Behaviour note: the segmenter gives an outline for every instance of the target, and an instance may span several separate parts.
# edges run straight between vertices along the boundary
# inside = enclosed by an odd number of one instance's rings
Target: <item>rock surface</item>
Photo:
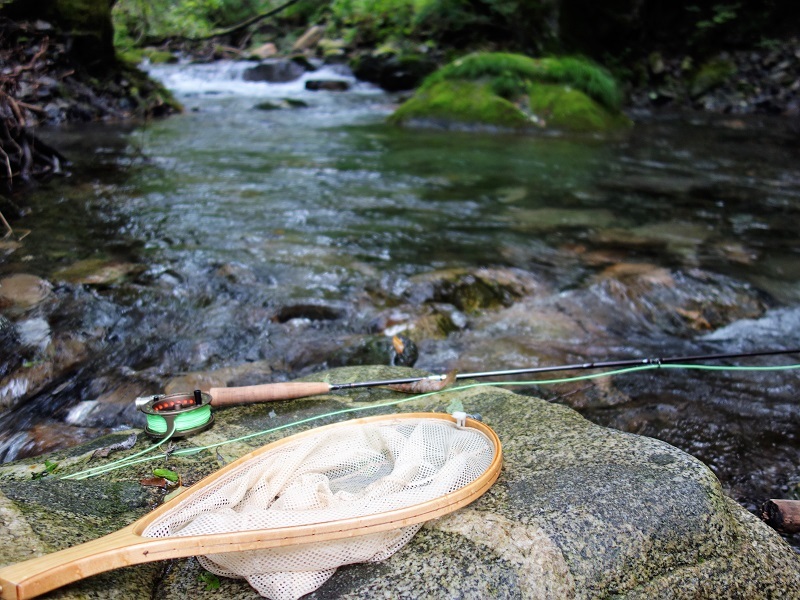
[[[442,411],[462,405],[467,412],[478,413],[501,436],[505,464],[498,482],[478,500],[462,510],[429,523],[404,548],[383,563],[343,567],[310,598],[416,597],[501,598],[797,598],[800,587],[800,558],[775,532],[723,494],[717,480],[701,462],[665,443],[592,425],[569,408],[483,386],[411,400],[395,406],[376,407],[354,416],[402,411]],[[188,485],[253,448],[283,435],[279,432],[240,441],[191,457],[163,458],[82,482],[59,480],[59,474],[81,470],[94,450],[128,435],[118,434],[46,457],[59,465],[59,472],[33,480],[30,473],[42,473],[45,456],[0,468],[0,529],[5,540],[0,557],[3,565],[74,544],[121,527],[148,511],[161,493],[137,483],[157,466],[174,469]],[[408,399],[384,390],[360,390],[344,394],[216,411],[216,426],[178,446],[210,444],[336,410],[362,408],[391,399]],[[202,571],[194,558],[129,568],[122,578],[113,572],[88,579],[56,592],[59,598],[151,598],[155,588],[159,598],[205,597]],[[401,376],[419,371],[369,367],[340,369],[316,375],[314,379],[341,382]],[[222,579],[220,591],[227,598],[257,598],[257,594],[243,581]],[[287,430],[287,434],[345,417],[339,415]],[[141,438],[131,453],[145,449],[150,442]]]
[[[621,95],[617,83],[605,70],[587,61],[565,57],[536,59],[519,54],[496,52],[477,52],[458,59],[426,77],[413,96],[401,105],[388,119],[394,125],[451,129],[526,130],[546,128],[561,130],[592,132],[626,129],[631,122],[620,113]]]

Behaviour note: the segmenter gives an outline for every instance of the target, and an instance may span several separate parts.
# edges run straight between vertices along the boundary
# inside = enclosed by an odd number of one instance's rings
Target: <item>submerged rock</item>
[[[800,589],[800,559],[780,536],[725,495],[713,473],[698,460],[661,441],[592,425],[571,409],[491,387],[446,392],[391,407],[374,408],[363,414],[382,412],[440,411],[456,400],[470,413],[481,413],[503,443],[504,468],[497,482],[475,502],[452,514],[427,523],[407,546],[385,561],[340,568],[311,598],[404,597],[601,598],[612,596],[654,599],[684,597],[790,598]],[[120,434],[46,457],[58,465],[59,472],[32,481],[31,474],[44,472],[44,457],[0,467],[0,534],[15,543],[4,545],[0,558],[4,565],[63,548],[118,528],[146,512],[160,492],[137,483],[155,467],[170,467],[188,484],[217,469],[221,459],[227,460],[296,430],[266,434],[189,457],[176,456],[115,471],[85,482],[60,481],[57,476],[82,469],[94,449],[120,439]],[[383,390],[363,390],[284,403],[272,403],[217,411],[214,427],[179,445],[202,445],[226,440],[333,410],[370,406],[399,396]],[[58,593],[61,598],[150,598],[156,585],[162,599],[197,597],[203,593],[202,569],[193,558],[127,568],[123,587],[109,583],[120,578],[112,573],[81,581]],[[420,371],[371,367],[341,369],[316,375],[314,379],[340,382],[408,376]],[[243,581],[221,578],[221,590],[226,598],[256,598],[255,592]],[[144,449],[150,442],[141,438],[131,453]]]
[[[332,80],[315,79],[305,81],[305,89],[312,91],[325,91],[340,92],[350,90],[350,83],[345,80]]]
[[[242,76],[245,81],[279,83],[293,81],[301,77],[308,70],[306,64],[290,59],[266,59],[257,65],[249,68],[244,71]]]
[[[522,270],[509,268],[492,268],[486,267],[472,270],[457,268],[428,272],[410,278],[408,287],[403,291],[403,297],[412,304],[433,303],[449,304],[466,313],[474,313],[482,310],[508,306],[520,298],[542,291],[544,286],[529,273]]]
[[[52,293],[52,286],[49,282],[34,275],[26,274],[16,274],[0,279],[0,309],[9,310],[13,312],[23,312],[33,308],[45,300]]]
[[[58,270],[53,274],[54,278],[71,283],[93,286],[110,286],[123,280],[130,275],[143,271],[144,267],[140,265],[102,258],[91,258],[82,260]]]
[[[404,52],[377,52],[357,57],[352,62],[352,67],[354,74],[358,79],[371,82],[390,92],[404,91],[414,89],[428,75],[436,69],[436,64],[433,59],[423,54]]]

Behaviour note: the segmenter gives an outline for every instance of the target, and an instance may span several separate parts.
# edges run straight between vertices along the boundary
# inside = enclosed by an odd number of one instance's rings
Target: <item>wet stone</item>
[[[503,443],[504,465],[498,481],[479,499],[456,512],[427,523],[406,546],[385,561],[340,568],[311,598],[401,597],[482,598],[601,598],[614,597],[664,599],[689,596],[708,598],[792,597],[800,587],[800,558],[778,534],[725,495],[713,473],[697,459],[659,440],[625,433],[592,424],[571,409],[493,387],[480,387],[428,396],[391,407],[382,404],[395,394],[386,390],[362,390],[276,404],[235,407],[217,411],[215,425],[182,444],[207,445],[334,410],[375,405],[367,414],[442,410],[457,399],[468,413],[480,413]],[[31,481],[31,468],[42,469],[43,457],[0,467],[0,513],[15,514],[13,533],[17,542],[0,555],[6,563],[30,557],[31,552],[65,547],[124,525],[144,513],[155,492],[139,489],[138,480],[155,466],[168,466],[191,483],[251,448],[302,430],[345,418],[340,413],[278,433],[263,434],[190,457],[177,456],[108,473],[100,482]],[[165,570],[163,564],[132,567],[126,571],[126,598],[150,599],[157,586],[158,597],[170,600],[206,594],[195,559],[180,559]],[[417,375],[421,371],[395,368],[352,367],[315,374],[310,380],[345,382]],[[60,592],[60,598],[117,598],[113,573],[79,582]],[[84,468],[86,457],[104,440],[50,455],[65,473]],[[222,577],[220,591],[225,598],[256,598],[257,594],[244,583]],[[148,441],[140,439],[130,453],[144,449]]]
[[[107,286],[120,282],[132,274],[143,271],[142,265],[97,258],[83,260],[58,270],[54,274],[55,278],[69,283],[96,286]]]
[[[466,313],[472,313],[486,309],[494,309],[513,304],[516,300],[542,290],[542,285],[529,273],[520,270],[499,268],[482,268],[473,270],[461,269],[454,269],[430,272],[410,278],[409,284],[402,292],[404,297],[413,304],[432,303],[449,304]]]
[[[293,81],[301,77],[307,70],[304,66],[292,60],[280,59],[268,59],[263,61],[259,64],[244,71],[243,78],[246,81],[262,81],[276,83]]]
[[[343,80],[307,80],[305,83],[305,89],[312,91],[319,91],[342,92],[350,89],[350,82]]]
[[[17,274],[0,279],[0,308],[9,309],[14,312],[26,311],[36,306],[46,299],[52,293],[52,286],[49,282],[34,275],[26,274]]]

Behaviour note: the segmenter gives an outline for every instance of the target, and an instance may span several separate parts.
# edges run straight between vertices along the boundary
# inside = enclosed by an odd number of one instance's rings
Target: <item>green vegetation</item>
[[[51,461],[49,459],[44,461],[44,470],[37,472],[31,473],[32,479],[41,479],[45,477],[58,471],[59,463]]]
[[[541,0],[332,0],[325,2],[299,0],[269,20],[270,39],[291,38],[293,34],[287,30],[293,28],[301,30],[315,23],[325,23],[330,37],[340,39],[350,47],[377,46],[385,42],[410,43],[443,43],[457,47],[493,42],[529,51],[541,51],[552,37],[542,25],[552,12],[551,4]],[[124,51],[152,40],[168,37],[201,38],[220,28],[231,26],[284,4],[279,0],[117,0],[113,8],[116,47]],[[251,43],[260,42],[257,31]]]
[[[531,112],[541,119],[550,127],[575,131],[604,131],[630,125],[629,119],[620,113],[613,113],[605,110],[584,93],[579,90],[566,85],[552,84],[532,84],[529,89],[529,104]]]
[[[689,83],[689,92],[692,97],[697,97],[724,83],[736,72],[736,67],[731,61],[722,59],[714,59],[703,64],[692,77]]]
[[[601,68],[585,60],[574,58],[552,58],[538,59],[507,53],[476,53],[455,61],[427,77],[415,95],[391,116],[390,122],[395,124],[454,123],[516,129],[544,126],[577,131],[603,131],[629,123],[619,111],[621,95],[613,78]]]
[[[221,583],[218,576],[216,574],[206,571],[205,571],[199,575],[199,579],[205,586],[205,591],[214,591],[220,589]]]
[[[153,470],[153,476],[163,478],[171,482],[178,482],[180,478],[178,474],[170,469],[162,468],[157,468]]]
[[[696,29],[705,30],[719,27],[737,19],[737,13],[742,4],[738,3],[736,4],[716,4],[711,7],[711,14],[708,18],[698,20],[695,25]],[[696,5],[689,5],[685,9],[690,12],[700,14],[701,8]]]
[[[607,71],[585,59],[567,57],[534,59],[523,55],[506,53],[475,53],[460,59],[444,67],[425,80],[423,86],[429,86],[446,79],[489,80],[496,93],[509,99],[527,93],[529,85],[534,82],[558,83],[573,86],[611,111],[618,111],[621,104],[621,93],[615,81]]]
[[[180,36],[195,37],[208,35],[215,27],[232,24],[251,16],[258,11],[263,2],[257,2],[246,0],[120,0],[114,4],[113,11],[115,42],[118,48],[128,47],[150,37]]]
[[[488,84],[465,81],[439,81],[422,89],[412,98],[405,103],[390,117],[389,122],[395,124],[420,123],[443,126],[459,123],[465,125],[517,129],[532,126],[530,119],[512,103],[496,94]]]

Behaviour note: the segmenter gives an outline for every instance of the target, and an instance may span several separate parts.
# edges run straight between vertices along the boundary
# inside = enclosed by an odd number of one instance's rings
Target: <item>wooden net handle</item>
[[[489,489],[498,477],[502,467],[502,451],[499,439],[494,431],[482,423],[467,419],[465,424],[485,434],[495,448],[495,455],[488,469],[473,482],[455,491],[422,503],[384,512],[320,523],[216,534],[181,537],[151,538],[142,537],[141,533],[155,520],[173,509],[187,498],[182,494],[125,528],[90,542],[0,569],[0,599],[5,600],[25,600],[92,575],[118,568],[148,562],[196,555],[246,551],[264,548],[275,548],[342,539],[396,529],[436,518],[469,504]],[[253,458],[302,438],[318,435],[321,430],[362,423],[425,418],[435,418],[454,421],[449,415],[422,413],[406,413],[393,416],[380,415],[325,426],[281,439],[244,456],[204,479],[185,494],[200,493],[227,474]]]
[[[212,398],[211,405],[215,407],[220,407],[238,404],[244,404],[291,399],[326,394],[331,390],[330,384],[322,382],[286,382],[282,383],[265,384],[249,386],[224,388],[212,388],[208,391]]]
[[[133,532],[131,525],[116,532],[89,542],[0,569],[0,597],[4,600],[22,600],[40,595],[49,591],[92,575],[117,568],[149,561],[146,544],[155,540],[144,540]]]

